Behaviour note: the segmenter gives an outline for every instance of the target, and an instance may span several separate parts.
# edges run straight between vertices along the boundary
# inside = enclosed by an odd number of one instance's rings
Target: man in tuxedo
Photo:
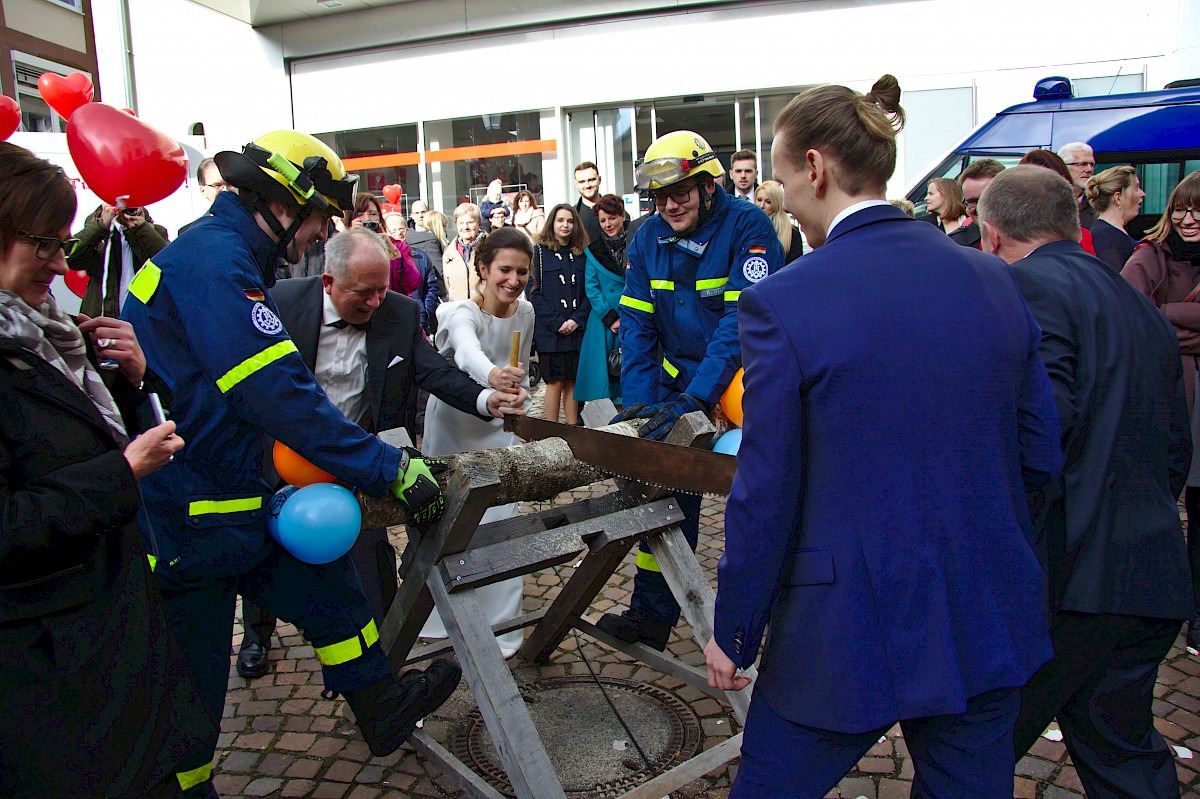
[[[487,419],[509,413],[520,413],[526,394],[511,394],[480,386],[441,356],[421,333],[419,307],[414,300],[388,290],[390,266],[381,236],[363,228],[352,228],[333,237],[325,246],[325,274],[277,283],[272,292],[284,326],[320,386],[343,414],[371,434],[402,426],[411,397],[418,386],[463,412]],[[383,529],[362,531],[351,552],[376,619],[380,624],[396,591],[396,556]],[[269,669],[267,653],[276,618],[244,599],[243,616],[245,632],[237,663],[238,674],[247,678],[262,677]]]
[[[1169,322],[1131,285],[1081,248],[1077,207],[1070,188],[1050,170],[1020,165],[994,178],[979,204],[983,248],[1012,264],[1013,274],[1043,332],[1040,351],[1050,377],[1062,429],[1063,473],[1034,496],[1036,543],[1047,579],[1054,657],[1025,685],[1013,742],[1019,758],[1055,716],[1087,795],[1094,799],[1179,797],[1173,756],[1153,724],[1152,701],[1158,667],[1193,608],[1190,572],[1176,504],[1190,464],[1188,419],[1177,339]]]

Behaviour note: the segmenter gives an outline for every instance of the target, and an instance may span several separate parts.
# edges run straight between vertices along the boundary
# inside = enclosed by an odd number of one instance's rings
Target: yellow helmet
[[[265,197],[300,207],[311,205],[317,211],[343,213],[352,209],[359,176],[347,173],[341,159],[324,143],[310,135],[291,130],[277,130],[263,135],[245,146],[242,153],[224,152],[216,154],[215,161],[224,179],[239,189],[253,191]]]
[[[660,189],[681,181],[695,174],[706,173],[716,178],[724,174],[724,170],[719,160],[705,139],[693,131],[683,130],[669,133],[659,137],[647,148],[644,160],[635,171],[636,186],[641,190],[651,190]]]

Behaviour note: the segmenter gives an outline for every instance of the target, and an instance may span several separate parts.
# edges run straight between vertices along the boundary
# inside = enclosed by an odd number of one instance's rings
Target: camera
[[[373,232],[379,233],[381,226],[378,221],[368,220],[363,220],[361,224],[365,228]]]
[[[121,209],[121,213],[126,216],[131,217],[137,217],[142,215],[142,209],[139,207],[135,207],[131,208],[127,208]]]

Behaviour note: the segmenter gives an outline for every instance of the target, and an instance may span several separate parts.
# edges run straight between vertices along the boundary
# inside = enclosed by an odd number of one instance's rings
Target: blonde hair
[[[442,212],[434,210],[427,210],[424,222],[426,230],[432,233],[437,239],[443,248],[448,242],[446,231],[449,220]]]
[[[839,168],[833,174],[841,190],[856,196],[867,190],[882,191],[895,170],[897,152],[896,133],[903,128],[905,116],[899,102],[901,91],[895,76],[884,74],[864,96],[844,86],[828,85],[814,87],[793,98],[774,120],[776,143],[781,135],[786,135],[788,153],[793,165],[800,166],[806,149],[816,149],[837,162]]]
[[[773,180],[767,180],[762,182],[755,193],[756,197],[759,191],[765,193],[773,209],[770,215],[777,236],[786,255],[791,246],[793,230],[792,224],[783,207],[783,200],[784,196],[782,184]]]
[[[1090,177],[1087,182],[1085,190],[1088,202],[1098,212],[1104,212],[1109,208],[1115,195],[1132,186],[1136,178],[1136,169],[1131,166],[1117,166],[1105,170]]]

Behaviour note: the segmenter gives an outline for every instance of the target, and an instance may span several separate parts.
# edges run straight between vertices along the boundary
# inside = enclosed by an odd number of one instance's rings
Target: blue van
[[[1075,98],[1068,78],[1050,77],[1036,83],[1033,102],[1016,105],[1004,110],[972,133],[906,193],[907,198],[917,205],[918,215],[925,212],[924,200],[929,180],[939,177],[955,178],[971,161],[991,157],[1011,167],[1029,150],[1041,148],[1056,151],[1068,142],[1086,141],[1096,153],[1096,173],[1117,165],[1135,165],[1145,194],[1141,213],[1127,228],[1137,238],[1160,218],[1172,190],[1186,174],[1200,168],[1200,86],[1190,85],[1178,89],[1171,83],[1165,90]],[[1195,84],[1199,82],[1182,80],[1179,84]]]

